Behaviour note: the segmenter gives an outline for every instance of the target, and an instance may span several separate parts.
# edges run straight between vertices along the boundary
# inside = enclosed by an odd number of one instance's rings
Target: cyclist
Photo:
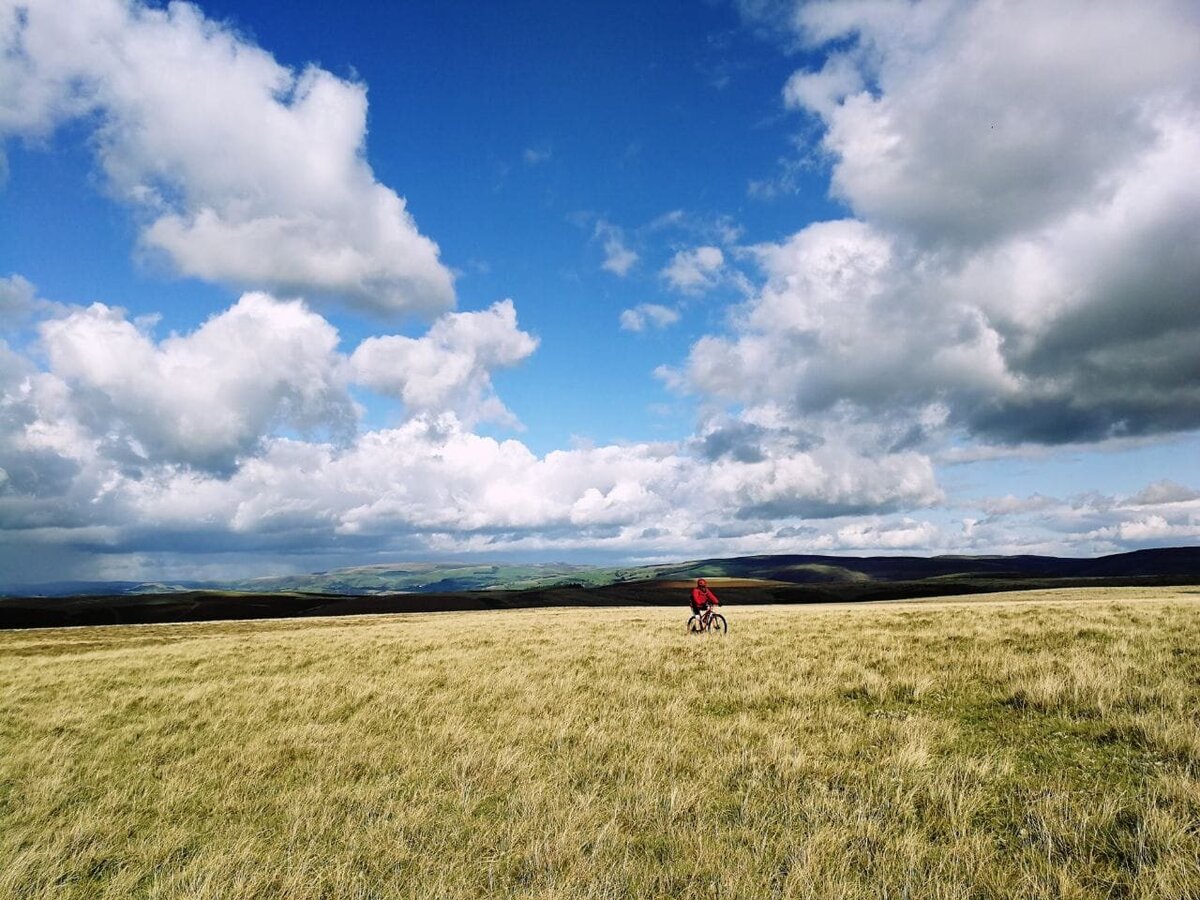
[[[705,578],[699,578],[691,593],[691,608],[694,615],[700,616],[714,605],[720,605],[717,597],[708,587]]]

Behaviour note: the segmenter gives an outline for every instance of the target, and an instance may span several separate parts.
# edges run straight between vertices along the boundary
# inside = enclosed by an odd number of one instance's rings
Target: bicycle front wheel
[[[714,633],[723,634],[727,633],[728,627],[726,619],[720,614],[713,614],[710,619],[709,630]]]

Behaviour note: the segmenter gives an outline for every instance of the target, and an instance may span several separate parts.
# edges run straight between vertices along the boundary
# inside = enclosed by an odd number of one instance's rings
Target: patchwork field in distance
[[[732,630],[726,637],[687,637],[685,608],[547,609],[0,632],[0,896],[29,897],[945,897],[1190,897],[1200,890],[1200,588],[1140,588],[1037,592],[906,603],[727,608]]]

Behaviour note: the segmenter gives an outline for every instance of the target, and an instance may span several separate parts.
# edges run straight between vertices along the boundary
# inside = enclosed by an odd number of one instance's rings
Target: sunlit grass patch
[[[1160,592],[1154,600],[1126,593],[1051,595],[1036,601],[945,602],[848,608],[729,608],[732,631],[720,640],[685,636],[682,610],[536,611],[0,633],[0,896],[41,897],[1065,897],[1188,897],[1199,893],[1200,609],[1193,598]]]

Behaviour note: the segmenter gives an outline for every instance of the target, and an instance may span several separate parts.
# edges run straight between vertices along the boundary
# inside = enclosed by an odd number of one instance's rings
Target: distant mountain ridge
[[[656,565],[607,568],[559,564],[513,566],[454,563],[391,564],[339,569],[331,572],[200,585],[180,583],[115,583],[83,593],[78,582],[51,586],[71,593],[0,597],[0,628],[15,628],[250,619],[545,607],[684,606],[695,577],[707,576],[725,603],[736,605],[882,601],[1048,588],[1137,587],[1200,585],[1200,547],[1140,551],[1092,559],[1031,556],[851,557],[785,555],[706,559]]]
[[[422,563],[394,563],[342,568],[309,574],[217,581],[95,582],[75,581],[33,585],[0,585],[0,597],[133,596],[203,591],[340,595],[350,597],[400,593],[430,594],[478,591],[522,591],[561,588],[596,588],[637,582],[687,580],[699,577],[728,578],[794,585],[824,585],[929,581],[938,579],[1019,582],[1024,579],[1089,579],[1155,577],[1200,577],[1200,546],[1141,550],[1095,558],[1071,558],[1040,556],[849,557],[820,555],[767,555],[703,559],[653,565],[606,567],[559,563],[530,564]]]

